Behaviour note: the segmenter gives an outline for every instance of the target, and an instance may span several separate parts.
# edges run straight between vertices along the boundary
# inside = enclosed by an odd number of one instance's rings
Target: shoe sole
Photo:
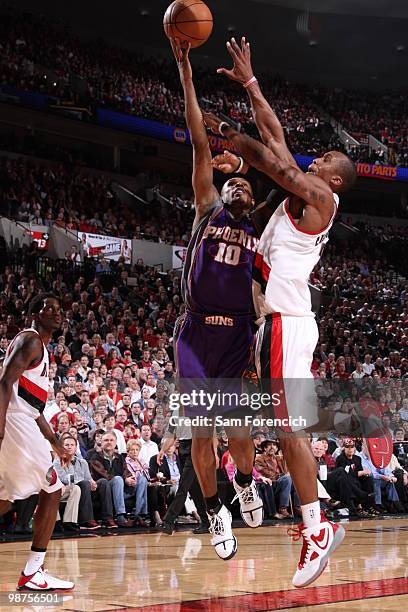
[[[28,587],[22,586],[24,587],[16,587],[16,590],[20,592],[31,592],[35,593],[46,592],[70,592],[74,590],[75,588],[75,584],[74,586],[65,588],[56,588],[56,587],[44,589],[36,589]]]
[[[308,581],[301,585],[296,585],[292,582],[293,586],[297,588],[303,588],[308,586],[321,576],[327,566],[329,558],[336,550],[340,546],[344,539],[346,533],[343,527],[340,525],[337,530],[334,537],[332,544],[325,556],[321,559],[318,572],[311,577]]]
[[[222,557],[219,555],[218,554],[216,548],[215,551],[221,560],[227,561],[234,557],[237,551],[237,540],[235,536],[233,535],[234,544],[234,548],[230,555],[227,557]],[[215,549],[215,546],[214,547]]]

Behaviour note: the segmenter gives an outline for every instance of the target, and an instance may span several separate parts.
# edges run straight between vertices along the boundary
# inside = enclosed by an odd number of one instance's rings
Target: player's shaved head
[[[335,193],[343,193],[351,189],[354,185],[356,181],[357,175],[355,166],[351,159],[345,154],[339,151],[328,151],[321,156],[314,159],[308,168],[308,172],[317,176],[326,182]]]
[[[339,174],[342,179],[342,184],[339,186],[338,191],[339,193],[343,193],[352,189],[354,186],[357,179],[357,174],[355,166],[353,162],[348,156],[341,152],[335,152],[335,164]]]

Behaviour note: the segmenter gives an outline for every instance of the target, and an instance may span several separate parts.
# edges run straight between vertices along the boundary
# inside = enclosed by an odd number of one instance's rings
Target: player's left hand
[[[60,459],[60,460],[62,467],[68,466],[71,461],[71,458],[69,454],[62,444],[59,440],[56,440],[52,442],[52,447],[53,451],[57,454]]]
[[[223,120],[219,118],[214,114],[209,112],[202,111],[203,117],[204,122],[206,127],[216,134],[220,134],[219,128],[222,122],[223,124]]]
[[[230,174],[235,172],[240,164],[240,160],[238,156],[227,150],[225,150],[224,153],[216,155],[212,160],[212,166],[216,169],[226,174]]]
[[[218,74],[222,74],[233,80],[243,84],[250,80],[254,76],[251,64],[251,55],[249,42],[246,41],[245,37],[241,37],[241,48],[236,41],[235,38],[231,38],[231,41],[226,43],[228,51],[233,61],[233,68],[229,70],[225,68],[216,69]]]

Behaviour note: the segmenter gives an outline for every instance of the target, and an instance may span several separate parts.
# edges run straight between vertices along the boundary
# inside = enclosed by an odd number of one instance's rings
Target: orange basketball
[[[163,20],[163,24],[165,32],[168,38],[179,38],[180,40],[190,42],[192,47],[197,47],[205,43],[211,34],[213,26],[213,20],[211,12],[204,2],[200,0],[175,0],[167,9]]]

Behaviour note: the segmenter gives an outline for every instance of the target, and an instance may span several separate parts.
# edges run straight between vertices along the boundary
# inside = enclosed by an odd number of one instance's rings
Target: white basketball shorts
[[[49,443],[45,439],[35,421],[32,417],[23,413],[9,411],[6,416],[5,434],[0,451],[0,499],[12,501],[20,499],[25,499],[43,490],[49,494],[63,487],[53,466]]]
[[[314,317],[299,317],[282,315],[278,313],[274,313],[265,317],[265,321],[258,330],[256,343],[255,358],[257,373],[259,378],[262,382],[262,390],[274,396],[271,412],[276,420],[276,426],[287,432],[302,431],[318,423],[318,407],[314,380],[311,370],[313,355],[318,339],[318,329]]]

